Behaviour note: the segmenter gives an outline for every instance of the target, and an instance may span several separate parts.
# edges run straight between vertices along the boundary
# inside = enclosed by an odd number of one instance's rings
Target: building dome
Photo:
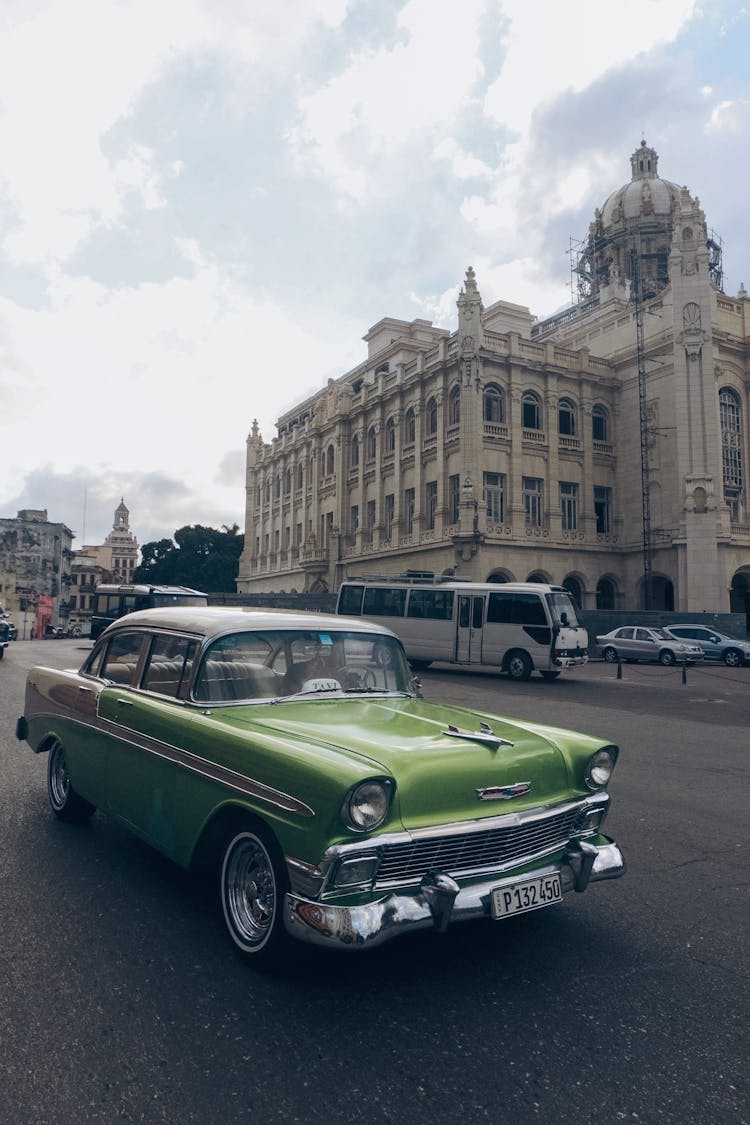
[[[630,182],[611,194],[601,210],[601,222],[603,230],[644,218],[670,219],[681,197],[681,187],[657,176],[658,154],[643,140],[631,157],[632,178]]]

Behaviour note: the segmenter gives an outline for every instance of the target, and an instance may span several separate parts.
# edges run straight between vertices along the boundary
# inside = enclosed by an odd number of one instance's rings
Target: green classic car
[[[399,641],[390,631],[367,621],[308,614],[208,608],[153,609],[134,613],[106,628],[79,672],[37,667],[28,672],[24,715],[18,720],[17,737],[48,756],[48,797],[53,812],[64,821],[86,821],[99,807],[179,864],[215,878],[227,930],[235,949],[255,965],[274,961],[292,947],[289,937],[340,949],[365,949],[407,931],[470,919],[503,919],[560,901],[564,893],[624,874],[623,854],[601,830],[609,805],[607,790],[618,748],[595,738],[422,700]]]

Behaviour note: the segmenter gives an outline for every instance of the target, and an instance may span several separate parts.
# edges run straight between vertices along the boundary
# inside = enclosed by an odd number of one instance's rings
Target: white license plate
[[[557,872],[540,877],[511,883],[493,889],[491,901],[493,918],[498,919],[541,908],[562,900],[561,880]]]

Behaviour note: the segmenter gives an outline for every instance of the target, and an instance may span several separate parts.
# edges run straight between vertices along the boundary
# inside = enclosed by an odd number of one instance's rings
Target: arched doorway
[[[499,584],[514,581],[513,577],[509,575],[507,571],[497,570],[493,570],[488,576],[486,580],[487,583],[494,583]]]
[[[750,575],[746,572],[737,572],[733,577],[730,592],[730,612],[745,614],[746,631],[750,634]]]
[[[526,581],[530,583],[535,583],[550,584],[550,577],[539,571],[534,571],[527,577]]]

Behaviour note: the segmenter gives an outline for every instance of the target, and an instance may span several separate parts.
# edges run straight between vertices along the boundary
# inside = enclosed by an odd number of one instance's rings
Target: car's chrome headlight
[[[342,807],[342,817],[345,823],[351,830],[359,832],[369,832],[380,826],[388,816],[393,789],[393,783],[388,779],[372,779],[355,785],[348,793]]]
[[[610,780],[618,755],[618,747],[610,745],[595,752],[589,760],[586,770],[585,777],[586,785],[593,790],[605,787]]]

